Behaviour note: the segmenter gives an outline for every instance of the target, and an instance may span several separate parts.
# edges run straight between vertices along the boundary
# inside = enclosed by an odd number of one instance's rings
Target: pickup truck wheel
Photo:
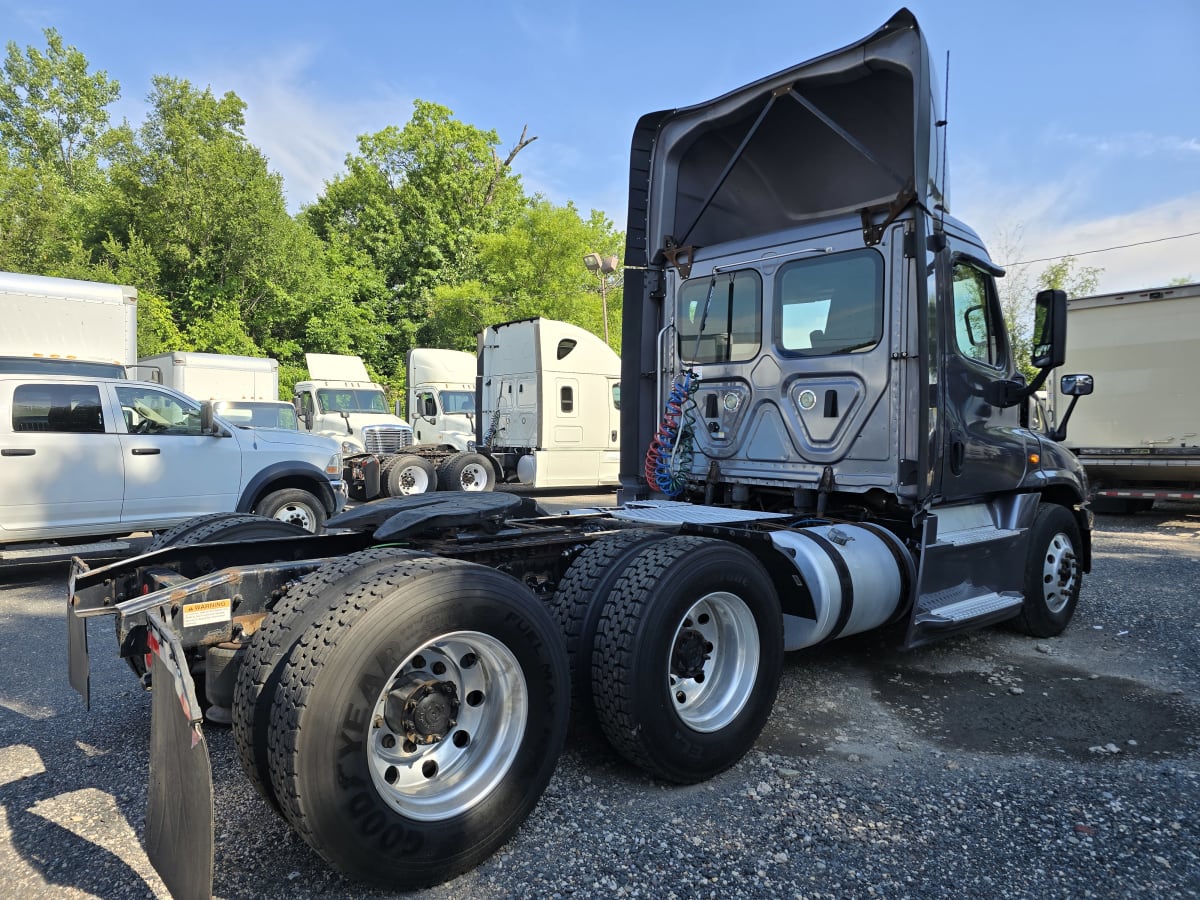
[[[574,724],[582,732],[590,732],[598,728],[592,701],[592,650],[598,623],[613,586],[624,573],[630,561],[650,544],[670,536],[670,532],[639,529],[633,529],[599,539],[582,551],[567,570],[550,605],[550,610],[557,620],[565,640],[571,675],[571,696]]]
[[[265,496],[258,502],[255,512],[261,515],[298,526],[307,532],[318,534],[323,532],[326,519],[326,511],[320,500],[314,494],[302,489],[288,488],[275,491]]]
[[[1013,621],[1019,630],[1036,637],[1050,637],[1060,634],[1070,622],[1078,602],[1081,585],[1081,570],[1076,550],[1080,543],[1080,533],[1074,517],[1070,511],[1061,506],[1049,504],[1039,507],[1030,535],[1030,546],[1025,585],[1025,598],[1021,613]]]
[[[300,635],[319,619],[342,603],[345,585],[356,586],[368,575],[420,554],[415,551],[392,547],[378,547],[351,554],[316,570],[292,585],[270,612],[248,643],[241,660],[235,685],[232,724],[233,737],[241,765],[249,780],[274,810],[283,815],[271,782],[269,766],[269,732],[270,712],[280,677],[282,664],[286,662]]]
[[[497,475],[490,461],[482,454],[471,452],[461,452],[455,454],[441,464],[437,471],[438,482],[441,489],[447,491],[481,492],[494,490]]]
[[[386,494],[393,497],[428,493],[437,489],[437,474],[434,465],[424,458],[409,454],[391,458],[386,474]]]
[[[510,838],[536,803],[551,776],[565,736],[569,708],[568,675],[565,654],[554,621],[523,584],[497,570],[458,560],[431,557],[404,561],[339,589],[343,601],[302,633],[284,665],[271,712],[270,771],[276,794],[290,824],[315,850],[346,873],[403,891],[435,884],[470,869]]]
[[[648,545],[628,566],[612,588],[599,621],[592,656],[592,698],[602,730],[612,746],[627,760],[659,777],[679,783],[694,783],[711,777],[735,764],[755,742],[772,708],[783,666],[782,615],[774,585],[761,563],[745,548],[720,539],[676,536]]]

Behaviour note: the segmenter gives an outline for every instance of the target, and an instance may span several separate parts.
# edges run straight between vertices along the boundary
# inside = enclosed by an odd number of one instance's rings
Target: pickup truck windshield
[[[298,430],[298,422],[294,408],[289,404],[247,401],[221,401],[214,405],[215,412],[230,423],[242,427],[283,429],[293,431]]]
[[[343,412],[354,413],[387,414],[388,410],[383,393],[377,390],[365,389],[345,389],[327,388],[316,391],[321,413],[339,413]]]

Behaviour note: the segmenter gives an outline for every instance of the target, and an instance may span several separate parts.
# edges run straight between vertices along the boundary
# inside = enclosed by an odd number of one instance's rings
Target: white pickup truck
[[[204,512],[254,512],[295,523],[308,531],[321,532],[327,517],[341,510],[346,499],[341,456],[335,440],[283,430],[240,427],[213,414],[211,406],[159,385],[119,379],[30,374],[0,374],[0,546],[32,541],[60,541],[162,529]]]

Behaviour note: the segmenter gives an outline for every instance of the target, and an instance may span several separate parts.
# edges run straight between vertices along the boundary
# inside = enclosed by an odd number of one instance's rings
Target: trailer
[[[1200,376],[1200,359],[1195,352],[1200,340],[1200,283],[1072,298],[1068,301],[1069,339],[1067,347],[1067,364],[1091,372],[1099,385],[1099,395],[1071,416],[1071,436],[1067,443],[1085,468],[1097,512],[1130,513],[1148,509],[1159,499],[1200,499],[1200,397],[1193,388]],[[1062,416],[1070,399],[1055,389],[1049,398],[1055,414]]]
[[[36,371],[52,374],[75,374],[92,377],[127,377],[126,367],[137,364],[137,291],[133,287],[96,282],[13,273],[0,273],[0,315],[4,322],[0,337],[0,373],[13,374]]]
[[[864,40],[694,106],[644,115],[632,136],[623,333],[619,507],[544,516],[530,499],[506,493],[441,493],[380,500],[332,518],[326,536],[299,536],[255,517],[203,518],[162,537],[148,555],[101,568],[74,565],[69,591],[69,661],[72,683],[87,695],[87,620],[115,614],[126,629],[120,652],[153,684],[149,856],[175,896],[206,896],[213,876],[213,783],[204,722],[230,720],[242,768],[260,794],[323,858],[351,876],[402,890],[440,882],[472,867],[511,837],[548,783],[571,717],[601,734],[624,760],[669,783],[698,783],[737,764],[768,721],[787,654],[878,629],[906,648],[1006,620],[1032,636],[1060,635],[1070,624],[1090,562],[1092,521],[1079,462],[1054,440],[1021,424],[1030,399],[1064,358],[1067,298],[1060,290],[1038,294],[1033,382],[1018,375],[996,289],[997,270],[976,233],[948,213],[931,56],[915,18],[904,9]],[[1076,376],[1065,388],[1086,394],[1086,381]]]

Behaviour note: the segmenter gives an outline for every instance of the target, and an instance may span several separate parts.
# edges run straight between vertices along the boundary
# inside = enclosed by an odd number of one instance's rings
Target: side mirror
[[[1063,395],[1075,397],[1093,394],[1094,384],[1093,376],[1086,374],[1063,375],[1060,382],[1060,391]]]
[[[1038,369],[1051,369],[1065,364],[1066,340],[1066,293],[1061,290],[1046,290],[1038,293],[1035,302],[1035,320],[1031,351],[1031,364]]]
[[[212,401],[206,401],[201,402],[200,411],[200,429],[202,434],[214,434],[214,414]]]
[[[1058,442],[1065,440],[1068,422],[1079,398],[1092,394],[1094,387],[1094,378],[1089,374],[1072,374],[1062,376],[1060,383],[1060,390],[1063,395],[1073,397],[1066,411],[1051,437]]]

